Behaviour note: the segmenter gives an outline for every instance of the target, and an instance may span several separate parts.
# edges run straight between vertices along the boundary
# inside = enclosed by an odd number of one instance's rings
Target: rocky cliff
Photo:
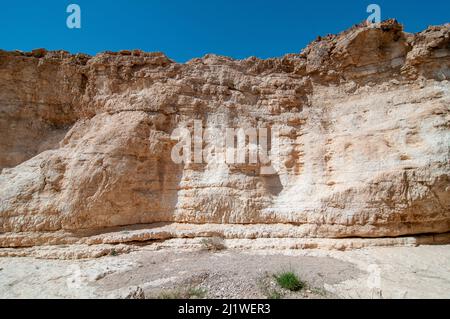
[[[64,51],[0,52],[0,246],[13,247],[76,242],[90,237],[90,243],[108,241],[98,234],[115,233],[113,242],[214,235],[229,237],[292,237],[299,238],[388,237],[450,232],[450,123],[450,25],[435,26],[417,34],[406,34],[395,20],[390,20],[377,25],[358,25],[340,34],[318,38],[299,54],[264,60],[253,57],[240,61],[211,54],[179,65],[162,54],[137,51],[105,52],[92,57],[82,54],[72,55]],[[278,152],[269,153],[270,174],[263,171],[262,163],[175,162],[171,153],[178,141],[172,133],[177,129],[193,130],[195,121],[205,130],[209,128],[263,128],[277,133]],[[212,135],[203,140],[205,154],[216,155],[222,151],[212,143],[217,137]]]

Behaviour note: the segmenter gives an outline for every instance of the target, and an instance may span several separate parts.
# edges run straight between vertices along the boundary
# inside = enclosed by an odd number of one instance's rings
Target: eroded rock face
[[[319,39],[309,45],[302,53],[266,60],[251,58],[239,61],[212,55],[182,64],[174,63],[162,54],[137,51],[99,54],[93,57],[40,50],[29,53],[0,51],[0,232],[5,236],[21,232],[40,232],[101,230],[107,227],[163,222],[228,224],[267,224],[258,236],[271,237],[270,224],[293,224],[300,237],[377,237],[450,232],[449,133],[450,24],[432,27],[418,34],[406,34],[397,22],[391,20],[376,26],[359,25],[338,35]],[[175,141],[172,134],[176,128],[193,128],[194,120],[201,121],[203,128],[267,128],[278,133],[279,153],[270,157],[272,174],[262,172],[260,164],[196,163],[174,163],[171,154]],[[212,145],[207,145],[204,152],[219,152]]]

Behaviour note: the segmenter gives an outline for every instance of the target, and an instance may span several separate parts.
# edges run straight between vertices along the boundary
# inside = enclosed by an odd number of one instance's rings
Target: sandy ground
[[[306,250],[244,250],[232,249],[218,250],[167,248],[155,250],[145,246],[130,253],[80,260],[54,260],[25,257],[0,257],[0,298],[135,298],[139,297],[154,298],[193,297],[208,298],[450,298],[450,245],[435,246],[403,247],[377,247],[346,251]],[[294,271],[307,286],[299,292],[292,293],[279,287],[272,276],[284,271]]]

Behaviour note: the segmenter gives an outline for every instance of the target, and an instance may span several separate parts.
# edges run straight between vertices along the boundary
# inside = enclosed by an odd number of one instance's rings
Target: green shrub
[[[305,285],[305,283],[298,278],[293,272],[284,272],[274,276],[276,280],[276,281],[281,288],[287,289],[291,291],[298,291],[302,289]]]

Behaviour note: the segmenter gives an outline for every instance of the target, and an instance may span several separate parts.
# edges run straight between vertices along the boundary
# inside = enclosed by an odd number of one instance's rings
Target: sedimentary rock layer
[[[221,224],[231,228],[238,224],[262,225],[259,237],[284,237],[277,229],[283,224],[289,229],[286,237],[367,237],[397,236],[450,232],[449,129],[450,25],[435,26],[417,34],[406,34],[395,20],[390,20],[377,25],[358,25],[340,34],[317,39],[299,54],[264,60],[253,57],[240,61],[211,54],[180,65],[162,54],[137,51],[106,52],[93,56],[56,51],[35,50],[29,53],[0,51],[0,234],[4,246],[23,246],[22,241],[5,240],[25,234],[47,234],[107,231],[109,227],[156,223]],[[260,162],[239,164],[218,162],[180,163],[173,162],[174,130],[183,128],[193,131],[195,121],[200,122],[203,130],[233,128],[263,128],[277,133],[279,152],[269,155],[271,172],[266,174]],[[214,147],[211,135],[204,140],[204,153],[215,157],[222,150]]]

